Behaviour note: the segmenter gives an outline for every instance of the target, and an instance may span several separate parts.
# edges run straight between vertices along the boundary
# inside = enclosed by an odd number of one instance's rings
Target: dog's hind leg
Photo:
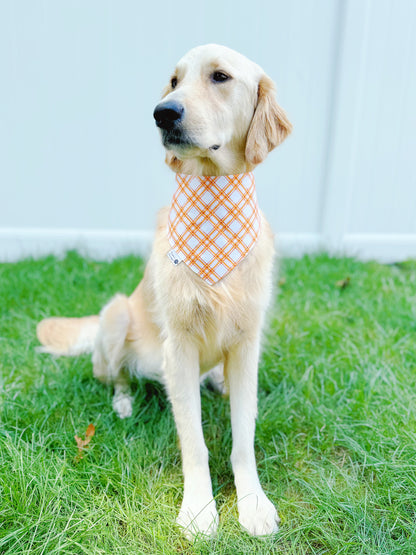
[[[115,383],[114,384],[114,394],[112,402],[113,409],[117,413],[120,418],[126,418],[132,416],[132,397],[128,370],[122,369],[119,374]]]
[[[94,376],[101,381],[114,386],[113,408],[120,418],[125,418],[132,415],[132,400],[129,371],[126,367],[127,359],[125,344],[127,335],[132,321],[128,299],[125,295],[118,294],[101,310],[99,328],[96,340],[92,359]]]
[[[228,385],[224,375],[224,367],[222,362],[210,370],[201,377],[201,384],[205,384],[211,389],[217,393],[224,395],[228,395]]]

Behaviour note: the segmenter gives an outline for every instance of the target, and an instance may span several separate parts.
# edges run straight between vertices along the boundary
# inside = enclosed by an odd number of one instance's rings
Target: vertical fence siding
[[[340,37],[339,72],[336,83],[331,146],[328,151],[328,177],[324,205],[323,234],[326,244],[343,245],[346,250],[370,257],[392,260],[416,255],[416,173],[415,169],[416,143],[416,29],[416,4],[412,2],[399,2],[366,0],[362,2],[351,1],[344,4],[343,31]]]
[[[0,5],[0,261],[76,248],[97,258],[132,252],[145,252],[150,245],[156,210],[170,199],[174,185],[173,177],[163,163],[164,154],[152,118],[153,108],[176,60],[194,45],[212,42],[226,44],[258,62],[277,83],[278,99],[294,123],[294,134],[256,170],[260,203],[278,236],[282,254],[295,255],[318,248],[388,261],[416,256],[416,3],[412,0],[307,0],[242,2],[237,6],[217,0],[200,4],[186,0],[171,3],[166,0],[144,6],[132,0],[80,2],[14,0]]]

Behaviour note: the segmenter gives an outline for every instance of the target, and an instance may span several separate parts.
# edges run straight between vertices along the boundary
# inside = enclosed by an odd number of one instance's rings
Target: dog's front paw
[[[266,496],[263,491],[246,495],[238,501],[239,519],[241,526],[250,534],[254,536],[262,536],[274,534],[278,531],[280,519],[274,506]]]
[[[190,503],[184,501],[177,518],[177,523],[183,530],[183,532],[187,539],[191,540],[199,535],[208,536],[215,536],[217,529],[219,520],[214,499],[212,498],[205,503],[195,500]]]
[[[114,395],[112,405],[114,410],[121,419],[123,419],[132,416],[132,396],[127,393],[118,393]]]

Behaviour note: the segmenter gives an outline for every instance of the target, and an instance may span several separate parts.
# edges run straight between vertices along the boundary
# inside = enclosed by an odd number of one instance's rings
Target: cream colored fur
[[[200,378],[208,373],[220,390],[225,383],[230,395],[233,444],[231,458],[236,484],[240,524],[252,535],[263,535],[277,532],[279,520],[275,509],[262,490],[257,474],[254,451],[254,434],[257,409],[257,369],[261,332],[265,313],[270,297],[274,244],[272,232],[263,216],[260,236],[252,251],[232,272],[213,286],[207,284],[184,264],[174,266],[166,256],[170,248],[167,238],[167,208],[159,214],[154,246],[143,279],[131,296],[118,295],[104,307],[99,317],[75,319],[48,319],[39,324],[37,333],[45,352],[70,355],[88,351],[93,352],[93,371],[97,378],[116,387],[113,406],[121,417],[130,416],[132,411],[129,381],[131,374],[156,379],[165,384],[171,402],[181,444],[184,479],[184,496],[177,521],[189,538],[197,534],[214,534],[219,522],[213,496],[206,449],[201,425]],[[193,144],[168,148],[166,161],[174,171],[199,175],[239,174],[251,170],[267,156],[268,152],[284,140],[291,129],[288,119],[275,100],[273,83],[256,64],[230,49],[215,44],[192,49],[178,64],[173,75],[177,81],[164,90],[164,100],[171,99],[184,105],[184,127]],[[212,83],[213,71],[223,71],[231,78],[223,83]],[[211,145],[221,145],[216,151]]]

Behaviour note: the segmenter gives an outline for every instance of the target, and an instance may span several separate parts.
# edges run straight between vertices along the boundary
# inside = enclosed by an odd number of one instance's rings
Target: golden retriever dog
[[[254,449],[255,422],[257,411],[257,372],[262,326],[271,294],[274,237],[264,217],[259,211],[259,231],[254,245],[238,265],[214,284],[209,283],[180,260],[171,260],[167,255],[171,250],[167,232],[169,209],[163,209],[159,214],[153,249],[142,280],[130,298],[118,293],[103,309],[100,315],[81,318],[49,318],[39,323],[37,331],[43,352],[66,356],[92,352],[94,377],[115,387],[113,407],[122,419],[132,414],[132,401],[129,384],[131,375],[159,380],[165,385],[172,407],[181,447],[184,482],[183,500],[177,520],[189,539],[197,534],[214,535],[218,525],[218,515],[212,489],[207,452],[201,421],[200,380],[207,375],[219,389],[226,388],[230,397],[233,445],[231,459],[237,493],[239,520],[243,528],[255,536],[274,534],[278,529],[279,518],[275,508],[263,491],[257,473]],[[234,176],[250,172],[291,132],[291,125],[285,113],[276,101],[274,84],[259,66],[231,49],[216,45],[206,45],[192,49],[178,63],[153,114],[166,150],[166,163],[177,174],[191,176]]]

